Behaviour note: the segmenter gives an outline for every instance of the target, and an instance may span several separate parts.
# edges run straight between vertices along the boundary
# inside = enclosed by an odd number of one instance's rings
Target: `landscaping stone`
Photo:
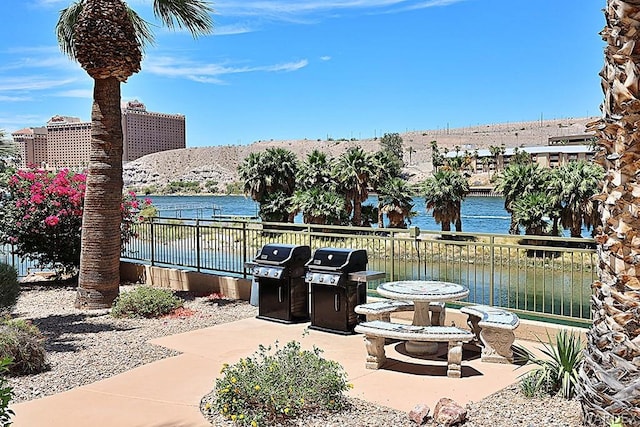
[[[409,418],[418,425],[422,425],[426,423],[429,417],[430,407],[425,404],[417,404],[409,413]]]

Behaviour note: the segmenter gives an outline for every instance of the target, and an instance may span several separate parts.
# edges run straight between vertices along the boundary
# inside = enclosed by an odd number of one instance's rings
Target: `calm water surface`
[[[153,203],[160,211],[160,216],[182,218],[211,218],[215,215],[257,217],[258,209],[258,204],[249,198],[242,196],[230,195],[228,196],[151,196]],[[463,232],[508,233],[510,217],[504,208],[504,199],[499,197],[469,197],[462,203],[462,212]],[[414,202],[414,210],[417,214],[412,220],[411,224],[423,230],[441,230],[440,226],[433,220],[431,213],[427,213],[423,197],[415,197]],[[377,196],[371,196],[365,204],[377,205]],[[294,222],[301,223],[303,218],[299,214]]]

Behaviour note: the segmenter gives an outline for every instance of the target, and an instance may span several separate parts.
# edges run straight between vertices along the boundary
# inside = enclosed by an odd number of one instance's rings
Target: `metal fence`
[[[126,245],[122,259],[133,261],[248,277],[250,273],[244,262],[252,261],[258,250],[266,243],[305,244],[312,248],[331,247],[366,249],[368,254],[368,269],[386,272],[386,281],[416,279],[452,281],[466,285],[471,290],[466,302],[494,305],[511,309],[523,315],[585,323],[589,322],[591,285],[597,276],[595,246],[593,239],[579,239],[505,235],[480,233],[445,233],[430,231],[344,227],[320,225],[268,223],[229,218],[228,220],[179,220],[167,218],[157,218],[136,227],[137,236]],[[374,294],[377,283],[368,283],[370,292]]]

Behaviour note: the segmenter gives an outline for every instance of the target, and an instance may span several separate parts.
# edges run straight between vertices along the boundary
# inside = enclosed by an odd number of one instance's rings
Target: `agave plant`
[[[539,358],[527,349],[519,345],[515,345],[517,357],[526,364],[533,364],[538,366],[525,374],[523,380],[526,384],[527,388],[569,399],[573,398],[576,394],[576,389],[578,382],[578,372],[583,359],[583,345],[578,334],[563,329],[556,335],[555,346],[547,332],[548,343],[544,343],[539,340],[543,347],[539,350],[546,356]]]

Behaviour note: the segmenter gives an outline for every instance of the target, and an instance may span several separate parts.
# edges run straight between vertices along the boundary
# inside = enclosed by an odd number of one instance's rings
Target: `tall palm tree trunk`
[[[75,304],[77,308],[88,309],[109,308],[119,293],[119,271],[121,247],[120,233],[122,192],[122,165],[123,137],[121,124],[120,83],[115,77],[104,79],[94,79],[94,100],[92,108],[92,131],[90,161],[87,179],[82,231],[82,243],[78,291]]]
[[[362,224],[362,204],[357,198],[353,200],[353,225],[356,226],[361,226]]]
[[[609,426],[613,420],[619,419],[624,426],[640,426],[640,265],[640,219],[638,213],[640,202],[639,160],[640,153],[640,94],[638,77],[640,60],[640,0],[608,0],[605,12],[606,26],[601,34],[606,43],[604,69],[600,72],[605,99],[602,105],[603,117],[597,122],[590,124],[589,128],[596,131],[603,152],[601,161],[606,171],[602,193],[598,198],[601,202],[602,229],[597,235],[599,266],[599,280],[594,283],[592,301],[593,324],[589,331],[584,363],[581,368],[579,393],[583,411],[585,426]]]

